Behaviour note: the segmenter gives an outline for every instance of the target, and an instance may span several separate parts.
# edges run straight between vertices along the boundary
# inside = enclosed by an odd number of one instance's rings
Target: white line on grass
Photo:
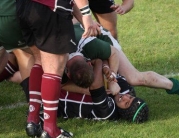
[[[5,106],[0,106],[0,111],[6,109],[12,109],[20,107],[27,105],[27,103],[23,102],[19,102],[17,103]]]
[[[21,107],[27,105],[27,103],[22,102],[18,102],[20,103],[16,103],[11,105],[4,106],[0,106],[0,110],[9,109],[15,109],[13,108]],[[164,76],[168,78],[168,77],[172,77],[179,76],[179,73],[172,73],[164,75]]]
[[[168,78],[168,77],[172,77],[179,76],[179,73],[172,73],[164,75],[164,76]]]

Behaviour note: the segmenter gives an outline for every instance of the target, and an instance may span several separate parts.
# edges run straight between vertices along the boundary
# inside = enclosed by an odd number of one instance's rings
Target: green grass
[[[135,67],[141,71],[152,70],[157,72],[160,74],[175,74],[179,73],[179,64],[178,60],[179,54],[179,21],[178,14],[179,16],[178,0],[136,0],[134,9],[129,13],[122,16],[118,16],[118,28],[120,44],[128,57]],[[58,121],[60,126],[73,132],[76,138],[120,138],[179,138],[179,95],[167,95],[164,90],[141,87],[136,87],[137,95],[145,100],[149,106],[150,112],[149,121],[142,124],[136,124],[130,123],[120,120],[116,122],[104,121],[92,121],[81,119],[74,119],[64,120],[60,118]],[[0,138],[25,138],[27,137],[24,130],[25,126],[27,107],[27,105],[19,106],[18,107],[9,109],[9,105],[11,107],[20,103],[25,103],[25,97],[19,85],[8,82],[0,83]],[[177,75],[174,77],[179,79]],[[119,0],[116,1],[117,4]]]
[[[119,16],[118,21],[119,39],[124,51],[129,58],[132,63],[140,70],[154,70],[159,73],[164,74],[174,72],[178,72],[179,63],[177,58],[179,54],[178,46],[179,40],[179,26],[178,27],[179,22],[178,15],[179,15],[179,11],[176,5],[179,5],[179,1],[177,0],[172,1],[168,0],[163,1],[159,0],[154,0],[156,1],[150,0],[137,0],[135,2],[135,6],[131,12],[123,16]]]

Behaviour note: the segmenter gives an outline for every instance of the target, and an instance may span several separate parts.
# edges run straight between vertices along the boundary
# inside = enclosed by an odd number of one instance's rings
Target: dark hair
[[[118,112],[120,117],[126,120],[138,123],[142,123],[148,120],[149,112],[149,110],[147,104],[141,99],[137,97],[132,101],[132,102],[129,108],[125,109],[122,109],[118,107]]]
[[[92,66],[89,66],[84,59],[84,63],[81,59],[80,61],[77,61],[73,64],[72,65],[69,70],[71,80],[78,86],[85,88],[87,88],[91,85],[94,80],[94,74]]]

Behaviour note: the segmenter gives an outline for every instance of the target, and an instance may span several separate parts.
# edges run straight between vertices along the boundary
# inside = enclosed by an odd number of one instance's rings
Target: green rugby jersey
[[[16,9],[15,0],[1,0],[0,3],[0,16],[9,16],[16,15]]]

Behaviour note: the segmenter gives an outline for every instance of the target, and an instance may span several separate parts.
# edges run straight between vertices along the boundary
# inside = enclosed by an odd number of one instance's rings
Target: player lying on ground
[[[118,67],[113,67],[113,72],[116,72],[125,77],[128,83],[133,86],[145,86],[155,88],[165,89],[168,94],[179,94],[179,84],[178,80],[173,78],[169,78],[169,79],[153,71],[149,71],[141,72],[136,69],[130,62],[125,55],[117,41],[111,36],[110,32],[102,28],[101,29],[101,34],[96,37],[90,37],[85,39],[80,37],[84,31],[82,27],[79,23],[75,23],[77,24],[74,24],[76,38],[78,43],[78,47],[76,52],[80,52],[83,56],[89,60],[91,60],[97,58],[104,60],[108,60],[111,55],[111,46],[113,46],[118,49],[119,67],[117,63],[116,66]],[[111,69],[111,65],[115,65],[116,61],[115,59],[109,61],[109,66]],[[68,76],[78,74],[78,72],[72,72],[69,70]],[[75,62],[76,66],[79,63]],[[67,64],[67,71],[68,69],[68,62]],[[117,71],[115,70],[114,69],[117,68]],[[117,93],[113,93],[113,94],[117,94],[118,92]],[[112,75],[114,74],[110,74],[110,76]],[[72,58],[71,61],[72,63]]]
[[[63,85],[62,89],[64,89],[67,91],[63,91],[60,95],[60,102],[59,106],[60,112],[59,114],[65,118],[77,117],[82,118],[86,118],[100,120],[105,120],[107,119],[112,120],[116,120],[122,118],[131,121],[140,123],[146,121],[148,118],[148,108],[146,104],[142,99],[135,97],[132,96],[128,93],[132,93],[133,89],[125,80],[125,78],[119,75],[116,77],[118,85],[120,85],[121,89],[120,93],[114,96],[112,95],[107,95],[107,93],[105,89],[104,84],[102,69],[102,60],[98,59],[94,60],[93,60],[89,63],[91,63],[89,67],[93,66],[94,75],[94,79],[92,83],[88,89],[83,88],[83,93],[85,91],[86,94],[82,94],[78,93],[77,92],[81,91],[82,91],[81,88],[73,86],[73,91],[69,93],[68,88],[72,85],[66,86],[69,84]],[[91,78],[87,78],[85,79],[89,79]],[[76,92],[76,93],[73,92],[76,91]]]
[[[106,93],[103,82],[102,69],[102,60],[92,61],[92,65],[96,65],[98,66],[93,68],[94,70],[95,76],[92,86],[91,84],[92,90],[91,88],[89,93],[89,89],[80,88],[77,85],[75,91],[79,90],[79,93],[70,92],[63,90],[61,95],[59,99],[60,101],[58,113],[59,113],[59,116],[63,116],[64,118],[69,117],[69,118],[73,117],[77,117],[93,119],[103,120],[107,119],[112,120],[117,120],[122,118],[131,121],[140,123],[146,121],[148,118],[148,108],[146,104],[142,99],[135,97],[132,96],[126,93],[131,93],[134,89],[127,83],[123,77],[119,76],[118,77],[117,79],[118,83],[121,87],[121,92],[125,92],[123,93],[125,94],[117,95],[115,99],[113,95],[109,96]],[[83,91],[80,89],[84,89],[82,90],[87,94],[79,94]],[[39,132],[40,131],[41,127],[38,127]],[[18,75],[13,76],[17,78]],[[15,78],[11,78],[12,81]],[[64,102],[68,104],[69,105],[64,104]],[[81,98],[82,102],[79,101]],[[71,107],[75,107],[76,108],[71,108]],[[78,110],[81,109],[81,111]],[[65,96],[66,98],[63,97]],[[68,101],[70,100],[71,102]]]

